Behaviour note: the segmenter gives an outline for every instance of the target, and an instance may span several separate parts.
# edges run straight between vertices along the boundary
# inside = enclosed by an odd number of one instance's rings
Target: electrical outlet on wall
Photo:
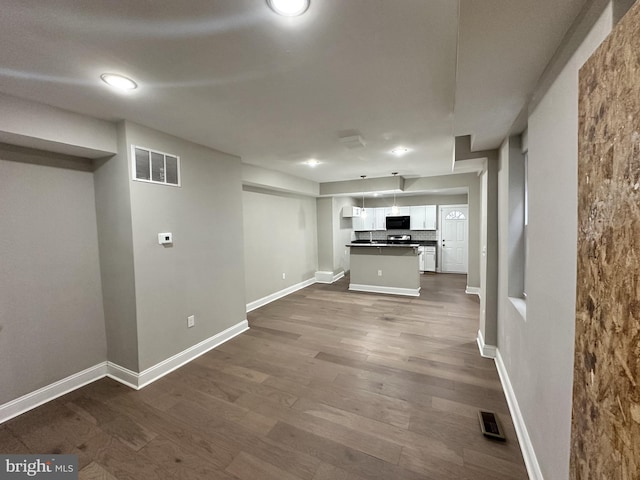
[[[382,276],[382,270],[378,270],[378,276]]]
[[[187,327],[190,328],[195,326],[195,315],[190,315],[192,316],[188,316],[187,321]]]
[[[286,273],[283,272],[282,275],[282,279],[285,280],[286,278]]]

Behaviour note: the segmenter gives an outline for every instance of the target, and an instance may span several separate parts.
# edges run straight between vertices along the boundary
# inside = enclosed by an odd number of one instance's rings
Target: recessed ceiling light
[[[122,75],[110,73],[103,73],[100,77],[105,83],[111,86],[125,91],[132,90],[138,88],[136,82],[129,78]]]
[[[298,16],[304,13],[308,8],[311,0],[266,0],[268,5],[272,10],[278,14],[285,16]]]
[[[314,167],[323,163],[316,159],[310,159],[304,162],[303,163],[311,167]]]
[[[402,156],[410,151],[410,149],[406,147],[398,146],[390,151],[390,153],[394,155],[399,157]]]

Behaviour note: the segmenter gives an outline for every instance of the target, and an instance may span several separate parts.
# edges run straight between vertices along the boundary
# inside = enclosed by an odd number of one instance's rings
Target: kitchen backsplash
[[[370,240],[370,232],[372,240],[387,240],[387,235],[398,235],[407,234],[411,235],[411,239],[416,241],[437,240],[437,231],[421,231],[399,230],[387,230],[389,231],[355,232],[357,240]]]

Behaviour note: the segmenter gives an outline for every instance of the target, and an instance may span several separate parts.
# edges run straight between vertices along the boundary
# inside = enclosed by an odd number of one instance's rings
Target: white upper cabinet
[[[345,217],[345,209],[349,208],[358,209],[358,216],[352,215],[353,231],[377,231],[386,230],[386,216],[410,216],[411,220],[411,230],[436,230],[436,205],[423,206],[399,207],[397,213],[392,213],[391,207],[366,208],[365,211],[366,215],[363,216],[361,207],[346,207],[342,210]]]
[[[384,208],[385,212],[385,216],[407,216],[411,215],[411,208],[413,207],[405,206],[403,207],[397,207],[397,212],[394,213],[392,210],[392,207],[386,207]]]
[[[410,206],[410,230],[426,230],[426,206]]]
[[[425,206],[414,206],[410,207],[411,225],[411,230],[436,230],[436,205],[427,205]]]
[[[379,208],[365,208],[366,215],[364,217],[361,210],[359,217],[353,217],[353,231],[373,231],[386,230],[386,223],[385,210],[384,206]]]
[[[426,213],[425,230],[437,230],[437,218],[436,205],[426,205]]]
[[[374,229],[377,230],[386,230],[386,208],[382,207],[378,208],[375,208],[375,220]]]
[[[347,218],[354,217],[359,217],[361,213],[361,208],[356,206],[344,206],[342,210],[342,216]]]

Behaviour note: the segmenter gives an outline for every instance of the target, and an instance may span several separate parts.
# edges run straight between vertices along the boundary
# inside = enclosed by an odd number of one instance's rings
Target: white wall
[[[355,199],[348,197],[334,197],[332,203],[333,227],[333,272],[337,273],[341,271],[348,272],[350,269],[350,254],[349,249],[345,245],[350,242],[354,236],[353,229],[352,218],[343,218],[342,213],[343,207],[348,207],[356,205]]]
[[[106,121],[0,93],[0,142],[65,154],[94,158],[98,158],[117,153],[117,136],[115,124]]]
[[[242,194],[242,203],[244,222],[244,241],[246,302],[250,303],[301,282],[315,278],[318,262],[316,199],[268,190],[256,189],[245,185]],[[284,272],[286,279],[282,278]]]
[[[546,479],[566,479],[569,474],[569,462],[576,286],[577,171],[578,93],[578,70],[611,29],[612,11],[609,5],[601,15],[602,9],[596,5],[597,10],[581,18],[590,22],[593,15],[600,18],[550,85],[540,96],[534,110],[530,112],[528,124],[529,165],[529,248],[526,274],[527,296],[525,317],[521,316],[509,299],[507,282],[508,252],[506,248],[508,236],[508,181],[504,174],[508,149],[503,146],[501,158],[500,191],[500,264],[498,348],[516,398],[542,474]]]
[[[81,170],[66,168],[77,162],[56,155],[0,145],[0,279],[0,405],[106,360],[106,342],[99,263],[93,177],[86,169],[91,166],[86,160]]]
[[[139,358],[139,367],[142,371],[245,320],[244,269],[241,164],[239,158],[126,121],[127,154],[131,152],[131,145],[141,146],[180,156],[181,187],[172,187],[130,180],[131,211]],[[173,232],[173,247],[166,248],[158,244],[157,235],[162,232]],[[195,328],[187,328],[188,315],[196,315]]]

